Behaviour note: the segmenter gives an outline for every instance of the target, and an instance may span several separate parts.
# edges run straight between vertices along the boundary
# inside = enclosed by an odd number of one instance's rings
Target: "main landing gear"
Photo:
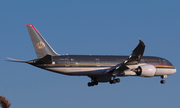
[[[109,83],[112,84],[119,83],[120,81],[120,79],[118,78],[113,77],[113,80],[110,80]]]
[[[100,81],[100,77],[98,80],[97,77],[89,77],[91,78],[91,82],[87,82],[89,83],[87,85],[90,87],[96,85],[98,85],[98,81],[101,82],[108,82],[108,80],[110,84],[115,84],[120,82],[120,79],[119,78],[115,78],[115,77],[114,75],[112,80],[111,78],[113,77],[104,77],[108,79],[103,79],[103,77]]]
[[[94,82],[93,80],[92,82],[88,82],[88,86],[90,87],[91,86],[98,85],[98,82],[96,81]]]
[[[98,81],[97,83],[96,78],[91,78],[91,82],[88,82],[88,86],[90,87],[91,86],[98,85]]]
[[[165,75],[161,76],[162,80],[159,82],[162,84],[166,83],[164,82],[166,81],[162,79],[167,78],[167,75]]]

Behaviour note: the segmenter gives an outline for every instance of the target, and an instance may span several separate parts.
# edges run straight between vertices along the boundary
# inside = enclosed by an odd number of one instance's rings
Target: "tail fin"
[[[41,58],[47,55],[47,54],[52,56],[56,56],[58,55],[51,47],[42,36],[34,26],[30,24],[26,24],[28,30],[33,44],[35,50],[38,58]]]

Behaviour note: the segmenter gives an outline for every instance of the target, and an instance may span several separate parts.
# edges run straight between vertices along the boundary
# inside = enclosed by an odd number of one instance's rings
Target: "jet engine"
[[[156,71],[156,67],[152,65],[142,65],[138,67],[135,71],[137,75],[137,76],[146,77],[153,77],[154,76]]]

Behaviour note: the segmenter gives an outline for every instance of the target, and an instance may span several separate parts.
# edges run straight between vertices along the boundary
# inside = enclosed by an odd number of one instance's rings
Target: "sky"
[[[52,0],[22,0],[14,1],[0,0],[0,70],[0,95],[3,95],[9,99],[12,108],[46,108],[50,107],[67,108],[93,108],[102,107],[100,108],[120,107],[133,108],[131,107],[145,108],[161,108],[178,108],[180,105],[180,71],[179,59],[180,51],[179,47],[180,45],[180,0],[112,0]],[[156,56],[166,58],[176,67],[177,71],[176,73],[167,77],[165,85],[160,84],[161,77],[146,78],[137,76],[138,77],[120,77],[121,82],[116,84],[100,83],[98,86],[88,87],[87,84],[91,79],[85,76],[69,76],[55,73],[37,68],[27,64],[7,62],[7,57],[23,60],[31,60],[37,58],[28,32],[25,24],[33,24],[48,42],[55,51],[60,54],[79,55],[130,55],[138,43],[139,38],[144,41],[146,47],[144,55],[149,56]]]

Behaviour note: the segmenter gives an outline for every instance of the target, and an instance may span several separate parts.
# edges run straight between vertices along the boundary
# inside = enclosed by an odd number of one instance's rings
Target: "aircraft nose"
[[[171,74],[177,73],[176,72],[177,70],[175,69],[177,68],[171,70]]]
[[[177,70],[175,69],[174,73],[176,73]]]

